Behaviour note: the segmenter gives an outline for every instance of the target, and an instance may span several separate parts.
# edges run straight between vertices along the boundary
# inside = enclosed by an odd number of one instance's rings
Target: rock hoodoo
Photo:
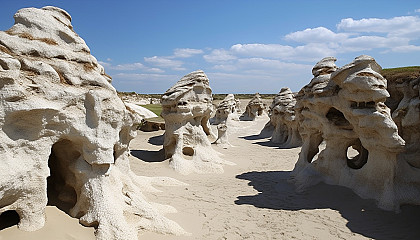
[[[214,118],[212,118],[212,124],[216,125],[222,123],[226,123],[232,121],[239,121],[240,110],[239,107],[239,100],[235,99],[234,95],[232,94],[228,94],[216,108],[216,112]]]
[[[271,139],[271,142],[279,144],[280,147],[289,148],[300,146],[302,143],[300,135],[298,131],[298,123],[295,119],[295,113],[294,108],[296,101],[292,91],[288,87],[282,88],[275,98],[270,106],[270,121],[268,125],[270,124],[274,126],[274,128]]]
[[[242,120],[255,120],[256,117],[260,116],[264,113],[265,109],[265,105],[263,102],[261,97],[259,93],[256,93],[252,99],[249,102],[246,107],[246,109],[244,113],[242,114],[241,119]]]
[[[140,177],[131,172],[128,159],[128,144],[135,135],[135,128],[140,121],[128,111],[111,84],[111,78],[105,74],[104,69],[91,54],[85,42],[74,32],[69,14],[63,10],[55,7],[46,7],[39,9],[31,8],[20,9],[15,15],[15,24],[8,31],[0,31],[0,170],[0,213],[10,210],[16,211],[20,216],[19,229],[31,231],[41,228],[45,221],[45,208],[47,203],[56,205],[78,219],[82,225],[95,227],[97,239],[137,239],[138,228],[160,232],[180,234],[184,232],[177,224],[163,217],[159,210],[144,200],[141,190],[154,190],[149,182],[159,182],[159,179]],[[179,182],[168,180],[174,184]]]
[[[300,131],[303,141],[303,145],[298,160],[292,173],[293,178],[299,190],[314,184],[320,181],[348,187],[364,198],[372,198],[378,200],[378,206],[384,209],[398,209],[400,204],[406,202],[409,197],[403,194],[404,189],[399,182],[404,176],[397,176],[402,166],[396,157],[404,149],[404,141],[398,134],[397,126],[391,118],[390,110],[384,103],[389,95],[386,89],[387,82],[379,73],[381,68],[372,57],[363,55],[358,57],[351,63],[336,70],[334,57],[325,58],[315,65],[313,71],[314,77],[309,84],[302,89],[297,96],[296,117],[300,124]],[[321,142],[325,142],[325,147],[316,158]]]
[[[186,75],[182,78],[172,87],[166,91],[162,97],[162,111],[161,115],[165,120],[164,148],[166,157],[170,158],[170,166],[182,174],[188,174],[192,172],[203,173],[223,173],[222,165],[230,163],[221,159],[218,153],[212,149],[209,137],[215,138],[211,131],[209,121],[212,111],[212,92],[209,84],[209,80],[203,71],[199,70]]]

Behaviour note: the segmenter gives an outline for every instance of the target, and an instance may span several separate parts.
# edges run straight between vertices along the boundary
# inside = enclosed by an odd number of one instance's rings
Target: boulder
[[[225,123],[233,121],[239,121],[240,110],[238,105],[239,101],[239,100],[235,99],[234,95],[232,94],[228,94],[219,104],[216,108],[215,116],[211,119],[211,123],[215,125],[217,125],[221,123]]]
[[[218,153],[212,149],[209,137],[216,139],[210,128],[209,120],[212,113],[212,92],[209,83],[209,79],[203,71],[198,70],[184,76],[172,87],[165,92],[161,99],[162,111],[161,115],[165,120],[164,148],[166,157],[170,159],[170,166],[177,171],[183,174],[188,174],[193,172],[200,173],[222,173],[223,169],[222,164],[231,164],[220,158]]]
[[[266,108],[259,93],[256,93],[253,98],[249,101],[244,112],[241,117],[241,120],[252,121],[256,119],[257,117],[262,116],[265,112]]]
[[[313,70],[314,78],[297,94],[296,117],[299,123],[303,144],[298,160],[292,173],[292,179],[300,191],[321,181],[328,183],[349,187],[363,198],[377,199],[379,208],[390,210],[398,210],[401,203],[405,203],[402,194],[404,188],[399,188],[397,174],[401,166],[396,156],[403,151],[405,142],[398,134],[397,126],[391,117],[390,110],[384,103],[389,95],[386,89],[387,83],[386,79],[380,74],[381,68],[372,57],[363,55],[356,58],[353,62],[342,67],[337,70],[334,63],[336,59],[331,57],[325,58],[315,65]],[[325,149],[320,151],[321,142],[324,142]]]
[[[270,120],[269,124],[273,125],[274,129],[271,138],[271,142],[278,144],[281,148],[291,148],[301,146],[302,143],[300,135],[298,131],[298,123],[295,119],[295,114],[294,107],[296,103],[296,100],[293,93],[290,89],[286,87],[281,89],[279,93],[277,94],[269,108],[270,108]]]
[[[163,217],[161,211],[145,200],[141,190],[154,191],[151,182],[168,181],[175,185],[180,183],[174,180],[149,178],[137,176],[130,170],[128,145],[136,133],[136,128],[140,120],[128,111],[111,84],[111,79],[93,56],[82,38],[74,32],[69,14],[64,10],[54,7],[20,9],[15,15],[15,23],[8,31],[0,31],[0,162],[0,214],[9,210],[15,210],[20,218],[19,229],[31,231],[41,228],[45,221],[45,208],[47,203],[55,205],[80,221],[85,226],[95,227],[97,239],[110,240],[137,239],[138,229],[152,230],[159,232],[180,234],[185,232],[175,223]]]

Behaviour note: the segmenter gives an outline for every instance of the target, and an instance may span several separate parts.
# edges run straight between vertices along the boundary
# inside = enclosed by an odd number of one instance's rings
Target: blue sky
[[[135,91],[139,93],[163,93],[183,76],[194,70],[203,69],[208,76],[214,93],[276,93],[283,87],[290,87],[293,91],[297,91],[312,79],[311,69],[316,62],[327,56],[335,56],[338,60],[336,65],[341,66],[348,63],[361,54],[371,55],[384,68],[420,65],[420,1],[416,0],[389,1],[385,0],[320,1],[228,0],[199,1],[190,0],[110,1],[66,0],[62,1],[32,0],[1,0],[0,17],[0,30],[6,30],[14,24],[13,15],[19,8],[52,5],[65,9],[72,17],[72,24],[75,30],[86,42],[92,53],[105,68],[106,72],[113,77],[113,85],[120,91]]]

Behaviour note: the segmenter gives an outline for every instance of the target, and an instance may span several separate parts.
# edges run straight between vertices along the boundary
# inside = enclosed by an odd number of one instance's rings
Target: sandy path
[[[174,206],[179,212],[166,215],[177,222],[192,235],[179,237],[158,235],[150,232],[142,234],[143,239],[372,239],[420,239],[420,207],[403,207],[401,214],[382,211],[376,208],[373,201],[361,199],[346,188],[320,184],[301,194],[295,193],[294,188],[286,180],[297,159],[300,148],[290,149],[281,149],[271,146],[267,139],[259,139],[257,135],[269,118],[263,118],[253,122],[240,122],[240,126],[229,134],[229,140],[234,147],[228,149],[214,148],[225,155],[222,157],[237,164],[236,166],[225,166],[225,174],[191,174],[187,176],[180,175],[169,169],[167,161],[159,162],[148,162],[152,155],[158,160],[161,146],[148,143],[149,138],[155,144],[156,137],[164,132],[141,133],[132,143],[133,155],[131,162],[134,171],[139,175],[158,176],[170,176],[188,184],[188,187],[163,187],[161,193],[146,194],[149,200]]]
[[[286,180],[297,159],[300,148],[290,149],[280,149],[271,145],[267,139],[261,139],[257,135],[269,118],[265,117],[254,122],[240,122],[237,128],[231,129],[229,140],[235,147],[224,149],[214,146],[216,150],[224,154],[222,157],[237,164],[233,166],[224,166],[225,174],[192,174],[185,176],[177,173],[168,167],[168,162],[163,160],[162,146],[158,144],[159,137],[164,131],[146,133],[138,131],[138,135],[131,143],[132,154],[130,158],[132,169],[136,174],[146,176],[169,176],[188,184],[182,187],[156,187],[163,192],[155,193],[145,193],[148,200],[153,202],[171,205],[177,209],[179,213],[167,214],[167,217],[179,223],[186,231],[190,232],[191,236],[180,236],[162,235],[150,232],[140,233],[140,239],[156,240],[175,239],[189,240],[198,239],[347,239],[420,239],[420,206],[404,206],[400,215],[377,209],[372,200],[362,200],[346,188],[320,184],[301,194],[295,193],[294,188]],[[30,233],[21,231],[14,226],[0,231],[0,240],[40,239],[49,240],[94,239],[92,228],[86,228],[77,223],[77,219],[72,218],[53,207],[47,207],[47,225],[39,231]]]

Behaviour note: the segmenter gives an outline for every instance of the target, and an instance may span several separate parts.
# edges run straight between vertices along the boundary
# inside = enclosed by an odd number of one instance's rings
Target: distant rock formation
[[[166,91],[162,97],[162,111],[161,115],[165,120],[164,148],[166,157],[170,158],[170,166],[177,171],[183,174],[188,174],[193,172],[200,173],[222,173],[223,169],[222,164],[232,164],[218,157],[218,153],[213,150],[208,136],[215,138],[214,134],[211,131],[209,121],[212,111],[212,91],[209,85],[209,80],[203,71],[199,70],[186,75],[182,78],[172,87]]]
[[[296,101],[292,91],[288,87],[282,88],[275,98],[270,106],[270,120],[269,124],[273,125],[274,129],[271,138],[271,142],[279,144],[280,147],[287,148],[291,148],[303,145],[300,135],[298,131],[298,123],[295,119],[295,113],[294,108]]]
[[[216,108],[216,112],[214,118],[212,118],[212,124],[216,125],[222,123],[226,123],[232,121],[239,121],[240,110],[239,107],[239,100],[235,99],[234,95],[232,94],[228,94],[219,104]]]
[[[74,32],[69,14],[63,10],[55,7],[44,7],[40,9],[30,8],[21,9],[14,15],[15,23],[8,31],[0,31],[0,142],[0,214],[9,210],[14,210],[19,214],[20,220],[18,227],[23,230],[32,231],[43,227],[45,220],[45,209],[47,202],[58,206],[80,221],[85,226],[95,227],[97,239],[106,240],[137,239],[138,228],[160,232],[180,234],[185,232],[175,223],[165,218],[159,210],[144,200],[142,190],[153,191],[150,182],[159,182],[158,179],[135,176],[130,169],[128,157],[129,142],[134,138],[139,120],[128,111],[111,84],[111,78],[105,74],[104,69],[91,54],[83,39]],[[173,180],[164,179],[175,184],[181,184]]]
[[[298,160],[292,173],[293,179],[299,190],[315,184],[320,181],[348,187],[364,198],[372,198],[377,200],[380,208],[390,210],[398,210],[400,204],[414,201],[413,196],[418,198],[419,190],[406,194],[407,185],[402,184],[407,175],[401,172],[401,168],[406,169],[405,164],[397,160],[397,155],[403,151],[405,142],[398,134],[397,126],[391,118],[390,110],[384,103],[389,95],[386,89],[387,82],[379,73],[381,68],[372,57],[364,55],[358,57],[351,63],[336,70],[334,57],[325,58],[315,65],[313,71],[314,77],[311,82],[300,91],[297,97],[296,116],[300,124],[300,131],[303,141],[303,145]],[[320,144],[325,141],[325,147],[316,158]]]
[[[256,119],[258,117],[264,114],[265,110],[265,106],[259,93],[256,93],[252,99],[249,102],[246,107],[246,109],[244,113],[242,115],[240,119],[243,120],[252,121]]]

